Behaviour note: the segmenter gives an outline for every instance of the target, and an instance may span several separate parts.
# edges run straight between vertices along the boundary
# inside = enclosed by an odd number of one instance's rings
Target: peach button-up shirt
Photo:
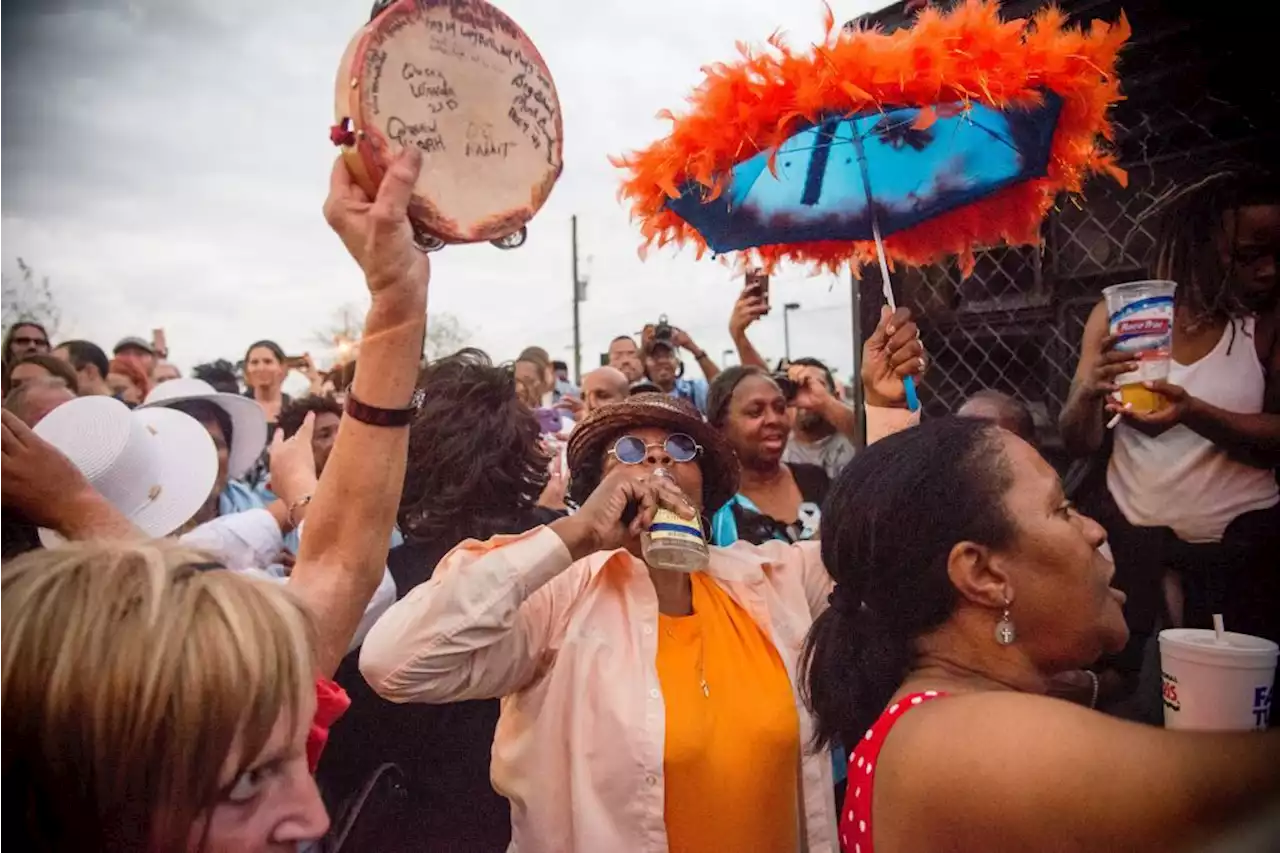
[[[597,553],[574,563],[559,535],[544,526],[521,536],[463,543],[442,561],[432,578],[389,609],[366,636],[360,660],[362,673],[380,695],[397,702],[444,702],[497,697],[504,699],[492,751],[491,777],[496,790],[511,801],[514,851],[535,853],[665,853],[664,788],[665,709],[656,666],[658,603],[646,565],[624,550]],[[707,574],[749,614],[780,653],[793,687],[803,749],[797,757],[801,796],[796,850],[805,853],[839,853],[830,754],[807,750],[813,731],[812,719],[797,694],[799,653],[813,619],[826,608],[832,581],[821,563],[817,543],[772,543],[712,549]],[[868,433],[875,438],[906,426],[914,419],[896,410],[868,410]]]

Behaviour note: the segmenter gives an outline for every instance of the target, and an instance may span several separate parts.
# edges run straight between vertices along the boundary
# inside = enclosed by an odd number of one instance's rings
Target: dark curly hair
[[[466,349],[427,365],[419,380],[425,397],[410,429],[407,470],[398,516],[400,529],[410,541],[487,539],[497,533],[519,528],[520,519],[535,506],[548,480],[550,459],[541,442],[541,431],[535,414],[518,400],[512,368],[494,365],[486,353],[476,349]]]
[[[217,391],[225,393],[237,394],[241,393],[236,368],[229,360],[220,359],[215,361],[198,365],[194,367],[192,372],[193,378],[206,382]]]
[[[1223,217],[1227,212],[1254,205],[1280,205],[1280,179],[1275,174],[1247,165],[1233,164],[1186,186],[1178,186],[1158,199],[1141,219],[1157,215],[1155,256],[1152,265],[1155,276],[1178,282],[1177,299],[1188,307],[1195,321],[1202,323],[1254,313],[1258,307],[1248,303],[1236,280],[1238,264],[1242,262],[1236,234]],[[1232,249],[1231,259],[1225,265],[1213,235],[1221,229],[1227,229],[1225,236]]]
[[[302,426],[307,414],[314,412],[317,416],[326,413],[342,418],[343,406],[331,395],[307,395],[290,401],[281,407],[278,418],[278,426],[283,431],[285,438],[292,438]]]

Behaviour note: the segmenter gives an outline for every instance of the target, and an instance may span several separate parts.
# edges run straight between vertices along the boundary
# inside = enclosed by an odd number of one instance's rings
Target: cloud
[[[104,343],[164,326],[179,364],[239,355],[250,341],[269,336],[293,351],[318,348],[312,338],[338,306],[364,298],[358,271],[319,214],[334,153],[327,137],[338,58],[369,10],[369,2],[198,0],[46,0],[3,5],[3,262],[9,272],[20,255],[51,282],[63,306],[65,332]],[[779,26],[800,43],[821,35],[820,3],[781,4],[767,0],[654,0],[644,3],[512,0],[500,5],[529,32],[553,71],[565,114],[565,174],[519,250],[504,253],[488,246],[452,247],[433,256],[430,310],[454,313],[479,345],[501,360],[534,343],[571,361],[570,215],[578,215],[580,257],[591,282],[582,315],[584,369],[593,366],[610,339],[667,315],[716,357],[730,345],[725,325],[737,288],[727,268],[691,253],[653,252],[645,263],[637,258],[638,233],[616,199],[617,177],[606,156],[645,145],[666,130],[653,116],[662,107],[678,108],[707,63],[732,57],[736,39],[758,44]],[[805,307],[791,317],[793,352],[822,356],[847,371],[851,363],[848,283],[810,277],[798,268],[774,278],[774,302],[800,301]],[[759,347],[772,356],[783,354],[780,309],[752,332]],[[836,11],[848,18],[877,3],[859,2]]]

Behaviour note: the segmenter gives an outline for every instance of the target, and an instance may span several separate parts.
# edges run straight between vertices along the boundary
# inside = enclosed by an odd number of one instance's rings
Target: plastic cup
[[[1116,377],[1121,403],[1130,405],[1134,411],[1153,412],[1164,406],[1164,398],[1144,387],[1143,382],[1168,379],[1176,283],[1162,280],[1145,280],[1110,286],[1103,290],[1108,313],[1110,334],[1118,338],[1115,349],[1132,355],[1139,365],[1137,370]]]
[[[1195,629],[1165,629],[1159,635],[1165,727],[1171,729],[1209,731],[1237,731],[1262,730],[1268,727],[1276,664],[1280,649],[1275,642],[1245,634],[1224,632],[1220,641],[1213,630]]]

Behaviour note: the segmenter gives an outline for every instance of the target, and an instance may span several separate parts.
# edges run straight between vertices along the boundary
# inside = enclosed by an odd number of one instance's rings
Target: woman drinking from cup
[[[1044,695],[1053,676],[1091,664],[1100,654],[1121,649],[1128,635],[1121,608],[1125,596],[1110,586],[1115,568],[1100,552],[1106,532],[1067,501],[1056,473],[1027,443],[990,423],[951,417],[888,438],[858,455],[838,480],[829,496],[822,541],[823,560],[836,584],[829,609],[818,618],[806,643],[807,696],[817,719],[818,744],[841,742],[854,748],[840,832],[847,853],[900,853],[904,851],[1118,851],[1179,849],[1275,794],[1280,781],[1280,736],[1168,732],[1125,722]]]
[[[1068,449],[1091,460],[1099,475],[1077,497],[1106,528],[1119,571],[1116,585],[1130,594],[1126,613],[1134,638],[1116,667],[1132,676],[1141,664],[1143,647],[1159,621],[1207,629],[1213,612],[1223,613],[1231,629],[1280,641],[1280,573],[1274,571],[1276,550],[1280,547],[1280,495],[1274,471],[1280,460],[1280,336],[1277,329],[1276,255],[1280,250],[1280,179],[1248,171],[1224,171],[1209,176],[1167,199],[1157,231],[1153,276],[1176,283],[1169,334],[1167,379],[1127,390],[1132,408],[1111,398],[1138,368],[1143,354],[1123,350],[1144,327],[1123,322],[1144,313],[1125,305],[1110,324],[1106,304],[1095,305],[1083,333],[1081,360],[1059,424]],[[1166,615],[1166,580],[1174,592]]]
[[[441,562],[430,583],[418,587],[385,614],[365,640],[360,666],[372,686],[389,700],[432,703],[505,696],[493,748],[491,774],[495,788],[511,801],[515,849],[564,853],[607,851],[835,850],[830,757],[805,751],[812,728],[797,698],[795,665],[803,635],[827,603],[829,584],[812,543],[710,548],[702,572],[659,569],[650,544],[649,565],[642,559],[646,544],[665,539],[727,501],[738,489],[739,466],[729,445],[688,403],[660,394],[643,394],[593,411],[573,432],[568,448],[572,498],[581,505],[579,512],[523,535],[462,544]],[[894,352],[887,346],[867,349],[866,375],[887,382]],[[873,437],[909,422],[904,410],[868,412]]]

